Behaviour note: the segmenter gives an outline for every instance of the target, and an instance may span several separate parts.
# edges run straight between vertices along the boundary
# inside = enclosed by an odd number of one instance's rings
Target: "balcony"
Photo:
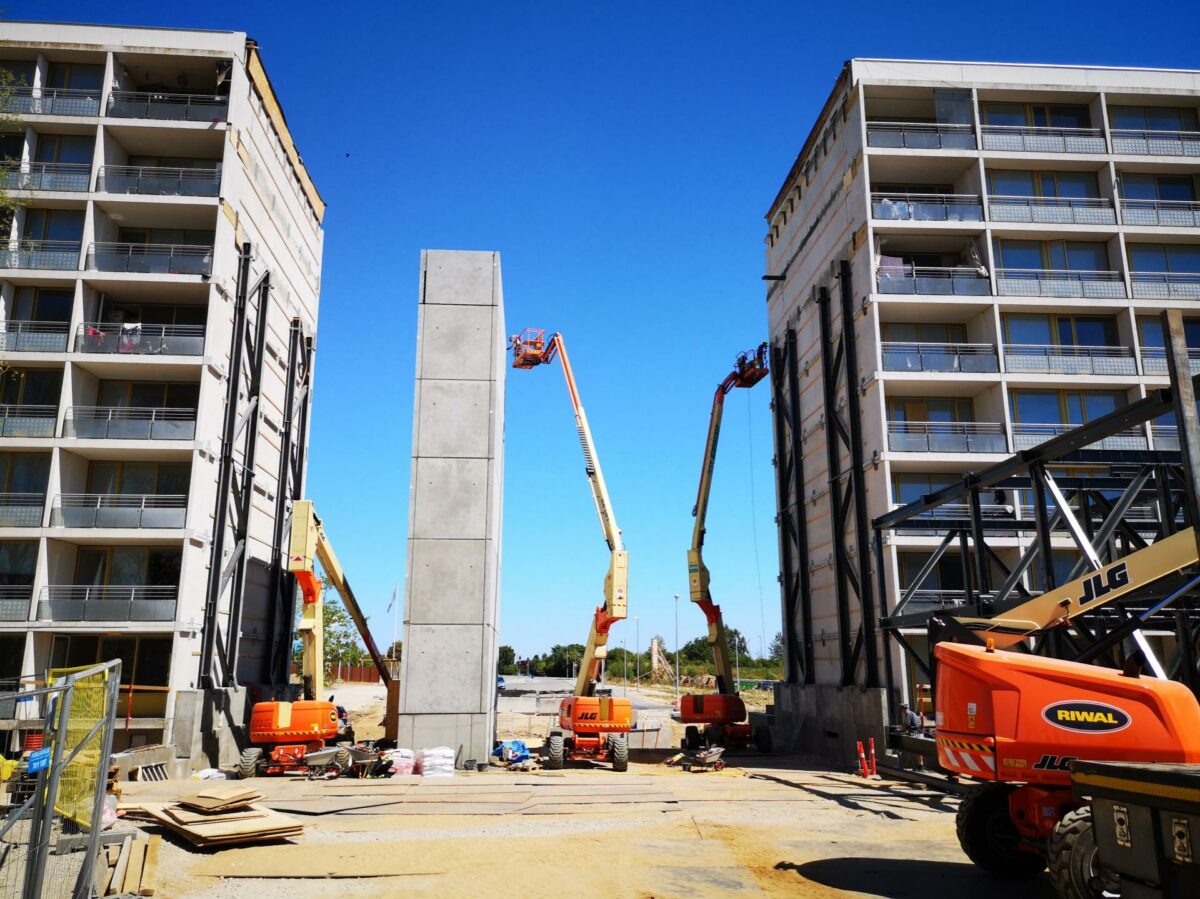
[[[1196,300],[1200,299],[1200,273],[1132,272],[1130,273],[1134,299],[1177,299]]]
[[[890,294],[949,295],[972,296],[991,296],[990,280],[975,267],[919,267],[903,265],[899,266],[881,266],[878,271],[877,288],[879,293]]]
[[[186,495],[140,494],[63,494],[56,498],[51,514],[51,527],[85,528],[183,528],[185,523],[187,500]]]
[[[0,585],[0,621],[28,621],[32,597],[32,585]]]
[[[971,514],[970,505],[963,503],[947,503],[921,513],[914,517],[913,521],[928,522],[929,528],[908,526],[894,533],[904,536],[932,536],[946,533],[948,525],[944,522],[961,522],[970,520]],[[1006,504],[992,504],[982,503],[979,508],[984,522],[998,522],[1011,521],[1014,516],[1014,507]],[[988,532],[994,536],[1003,533],[992,526]],[[892,509],[900,508],[899,504],[893,503]]]
[[[1065,297],[1104,299],[1126,299],[1126,288],[1119,272],[1111,271],[1042,270],[1037,269],[998,269],[997,274],[998,295],[1005,296]]]
[[[987,344],[921,343],[883,342],[882,347],[883,367],[886,371],[943,372],[974,373],[996,373],[999,369],[995,346]]]
[[[876,193],[872,193],[872,215],[875,220],[936,222],[943,221],[958,221],[981,222],[983,217],[982,202],[978,196],[967,194]]]
[[[195,439],[196,410],[188,408],[90,407],[71,407],[66,410],[63,432],[63,437],[80,439],[185,440]]]
[[[1013,423],[1014,452],[1035,447],[1056,436],[1078,428],[1080,424],[1062,423]],[[1148,446],[1143,429],[1135,428],[1105,438],[1089,445],[1088,449],[1119,450],[1146,450]]]
[[[171,586],[97,586],[49,585],[42,588],[38,606],[37,618],[41,621],[89,621],[174,622],[178,588]]]
[[[0,103],[0,110],[17,116],[26,115],[95,116],[99,115],[100,99],[98,90],[39,87],[14,87],[9,89],[7,95]]]
[[[1114,129],[1112,133],[1113,154],[1200,157],[1200,132]]]
[[[1165,376],[1169,374],[1168,370],[1166,352],[1165,348],[1159,347],[1142,347],[1141,352],[1143,373],[1147,375],[1160,375]],[[1200,374],[1200,349],[1188,349],[1189,368],[1193,375]]]
[[[11,191],[44,191],[87,192],[89,188],[91,166],[87,164],[34,162],[14,163],[11,168],[0,169],[0,189]]]
[[[889,449],[896,452],[985,453],[1005,453],[1007,449],[1002,423],[985,422],[918,422],[888,421]]]
[[[66,352],[69,326],[67,322],[47,321],[0,321],[0,352]]]
[[[973,126],[966,124],[948,124],[874,121],[867,123],[868,146],[883,148],[930,149],[977,149]]]
[[[1192,201],[1166,201],[1127,199],[1121,202],[1123,224],[1169,227],[1200,228],[1200,203]]]
[[[1006,371],[1010,373],[1035,373],[1120,376],[1125,375],[1137,375],[1136,361],[1131,348],[1121,346],[1024,345],[1014,344],[1004,347]]]
[[[220,169],[120,166],[102,166],[99,172],[96,191],[117,194],[172,196],[215,197],[219,195],[220,183]]]
[[[901,594],[907,598],[905,609],[910,612],[933,609],[948,609],[963,606],[966,600],[965,593],[962,589],[922,589],[911,591],[902,587]]]
[[[80,252],[82,245],[79,241],[45,240],[19,240],[0,247],[0,268],[73,271],[78,270]]]
[[[1152,425],[1151,430],[1155,450],[1164,451],[1180,451],[1179,429],[1174,425]]]
[[[57,407],[37,405],[0,405],[0,437],[53,437],[57,415]]]
[[[116,118],[149,119],[177,121],[210,122],[222,122],[226,120],[228,111],[228,98],[197,94],[124,91],[113,91],[109,99],[107,115]]]
[[[94,354],[165,355],[199,356],[204,353],[205,327],[201,325],[159,325],[135,323],[83,323],[76,329],[75,352]]]
[[[0,527],[41,527],[45,502],[45,493],[0,493]]]
[[[1011,126],[1003,125],[983,125],[982,130],[983,150],[1040,153],[1105,153],[1107,149],[1102,129]]]
[[[1006,196],[989,196],[989,218],[994,222],[1095,225],[1112,225],[1116,223],[1115,211],[1111,200],[1096,198],[1077,198]]]
[[[199,275],[208,276],[211,272],[213,248],[207,246],[129,243],[93,243],[89,249],[86,267],[90,270],[113,272]]]

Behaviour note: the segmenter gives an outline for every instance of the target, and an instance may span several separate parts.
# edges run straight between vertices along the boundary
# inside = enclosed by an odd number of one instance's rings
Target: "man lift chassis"
[[[755,351],[739,353],[733,369],[718,386],[714,394],[701,471],[696,503],[692,511],[695,520],[691,544],[687,554],[691,601],[701,607],[707,622],[707,638],[716,668],[716,694],[688,694],[680,700],[680,719],[686,726],[682,748],[695,751],[704,745],[740,748],[748,745],[752,736],[744,702],[739,696],[720,607],[713,602],[710,593],[710,573],[702,558],[706,520],[725,397],[733,388],[751,388],[768,374],[766,359],[768,345],[765,341]],[[760,751],[769,751],[769,730],[763,727],[753,736]]]
[[[627,556],[617,524],[562,336],[555,332],[547,342],[543,329],[527,329],[510,339],[514,369],[531,369],[559,358],[572,404],[589,483],[604,537],[610,551],[610,563],[604,584],[605,604],[596,608],[573,695],[560,703],[559,728],[550,732],[547,742],[547,768],[561,769],[566,759],[610,760],[615,771],[625,771],[628,765],[628,734],[632,724],[632,708],[629,699],[596,695],[601,664],[605,658],[609,631],[613,623],[627,616]]]

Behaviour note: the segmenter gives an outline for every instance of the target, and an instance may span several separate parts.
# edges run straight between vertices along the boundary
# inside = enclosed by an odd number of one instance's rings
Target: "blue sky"
[[[392,637],[387,602],[404,573],[418,262],[421,248],[500,250],[509,331],[535,325],[565,333],[630,558],[630,614],[639,616],[642,646],[657,631],[673,643],[673,594],[680,593],[680,639],[701,635],[704,618],[687,603],[686,558],[695,488],[711,393],[738,351],[765,338],[762,219],[846,58],[861,56],[1197,67],[1193,30],[1186,4],[1142,2],[1135,17],[1106,2],[1007,5],[744,3],[266,3],[60,2],[8,0],[4,17],[243,30],[257,40],[303,156],[328,204],[309,488],[381,644]],[[590,499],[560,371],[511,372],[508,394],[501,639],[525,654],[585,638],[591,608],[601,599],[607,555]],[[705,546],[716,600],[755,648],[779,629],[769,387],[730,396]],[[613,628],[613,644],[635,645],[633,621]]]

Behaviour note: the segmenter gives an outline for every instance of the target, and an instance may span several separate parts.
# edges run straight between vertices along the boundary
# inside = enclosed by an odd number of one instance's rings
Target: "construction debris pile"
[[[195,794],[183,797],[174,803],[158,803],[146,802],[121,804],[118,810],[125,818],[159,824],[178,834],[200,849],[279,840],[299,836],[303,833],[303,826],[291,818],[256,803],[264,797],[254,789],[240,785],[218,785],[206,787]]]

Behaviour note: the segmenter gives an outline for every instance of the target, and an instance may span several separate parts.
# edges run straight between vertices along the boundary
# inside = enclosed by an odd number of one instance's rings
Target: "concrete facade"
[[[485,765],[493,744],[497,665],[503,462],[504,389],[507,355],[499,254],[491,252],[431,251],[422,252],[409,517],[408,555],[398,735],[400,745],[417,749],[445,745],[455,748],[460,766],[472,761]]]

